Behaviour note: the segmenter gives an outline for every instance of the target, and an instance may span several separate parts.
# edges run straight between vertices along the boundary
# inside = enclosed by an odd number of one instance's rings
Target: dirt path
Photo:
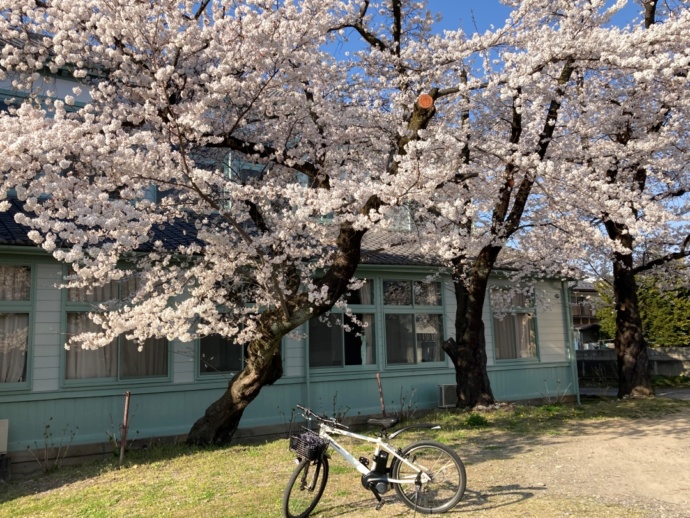
[[[569,427],[557,435],[517,439],[511,435],[486,433],[480,441],[468,446],[463,455],[468,465],[468,491],[464,506],[456,510],[462,514],[486,511],[492,516],[615,516],[690,517],[690,410],[653,420],[632,420],[610,419]],[[539,514],[539,507],[552,510],[555,514]]]
[[[466,463],[468,482],[465,496],[459,505],[445,516],[507,518],[521,517],[550,518],[554,517],[681,518],[690,517],[690,410],[656,419],[608,419],[569,426],[553,435],[531,437],[485,430],[478,439],[457,444],[457,450]],[[392,492],[384,496],[387,503],[381,511],[375,511],[373,498],[365,492],[359,501],[339,501],[335,495],[326,494],[312,517],[409,517],[414,514],[397,501]]]

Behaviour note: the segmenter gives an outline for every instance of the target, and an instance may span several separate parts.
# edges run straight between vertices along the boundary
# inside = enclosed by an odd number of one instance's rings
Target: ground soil
[[[536,517],[580,516],[585,517],[636,517],[671,518],[690,517],[690,410],[656,419],[610,419],[573,424],[553,435],[525,436],[487,430],[478,438],[460,445],[458,451],[466,463],[468,482],[465,496],[459,505],[445,516]],[[402,506],[391,493],[386,495],[387,503],[380,512],[373,511],[373,500],[364,493],[362,501],[329,507],[327,493],[312,516],[412,516],[411,511]]]

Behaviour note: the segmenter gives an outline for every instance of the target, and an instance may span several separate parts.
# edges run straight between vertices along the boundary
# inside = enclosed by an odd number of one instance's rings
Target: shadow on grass
[[[463,498],[455,507],[446,513],[447,516],[459,515],[472,512],[486,512],[512,506],[534,497],[540,491],[544,491],[546,487],[524,487],[517,484],[490,487],[481,492],[467,489]],[[340,503],[329,502],[328,496],[324,496],[314,511],[314,515],[324,518],[347,516],[364,516],[409,517],[413,510],[403,504],[393,492],[383,496],[385,504],[379,513],[375,510],[376,502],[372,496]]]

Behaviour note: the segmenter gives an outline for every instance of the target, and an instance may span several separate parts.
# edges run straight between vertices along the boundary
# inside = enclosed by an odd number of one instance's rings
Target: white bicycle
[[[398,495],[408,507],[425,514],[443,513],[453,508],[462,499],[466,485],[466,472],[462,461],[452,449],[438,442],[426,440],[410,444],[403,448],[397,448],[386,442],[409,430],[418,428],[439,429],[437,424],[419,424],[405,427],[389,434],[389,429],[399,422],[396,418],[369,419],[368,423],[382,428],[375,438],[351,432],[333,418],[318,415],[306,407],[296,405],[304,418],[318,422],[318,433],[307,430],[290,438],[290,449],[296,453],[298,464],[289,481],[283,496],[283,513],[286,518],[304,518],[310,515],[322,496],[328,479],[329,464],[327,451],[330,446],[360,473],[363,487],[373,493],[378,503],[376,508],[380,509],[384,502],[380,496],[393,487]],[[373,464],[365,457],[356,458],[334,439],[333,435],[344,436],[374,444]]]

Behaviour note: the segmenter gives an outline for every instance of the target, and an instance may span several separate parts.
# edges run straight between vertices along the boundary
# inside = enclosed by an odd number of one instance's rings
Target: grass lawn
[[[287,448],[287,439],[276,439],[260,444],[239,444],[224,448],[196,449],[183,446],[152,446],[145,450],[128,452],[125,466],[119,470],[116,458],[80,466],[62,467],[52,473],[38,474],[32,479],[0,484],[0,516],[5,517],[183,517],[253,517],[260,518],[281,516],[280,506],[284,487],[294,467],[294,458]],[[454,410],[438,411],[424,417],[423,421],[440,423],[444,429],[438,432],[423,431],[406,434],[396,440],[401,446],[423,436],[451,444],[462,456],[463,444],[481,440],[483,434],[496,431],[518,437],[557,434],[574,422],[611,418],[633,419],[655,417],[690,408],[690,403],[662,398],[620,401],[609,399],[586,401],[581,405],[512,406],[479,414],[460,413]],[[358,473],[337,456],[331,460],[331,470],[325,494],[313,516],[338,516],[351,511],[353,506],[362,506],[361,516],[411,516],[411,512],[399,506],[386,507],[378,514],[373,510],[375,501],[361,486]],[[343,441],[357,455],[370,456],[370,451]]]

